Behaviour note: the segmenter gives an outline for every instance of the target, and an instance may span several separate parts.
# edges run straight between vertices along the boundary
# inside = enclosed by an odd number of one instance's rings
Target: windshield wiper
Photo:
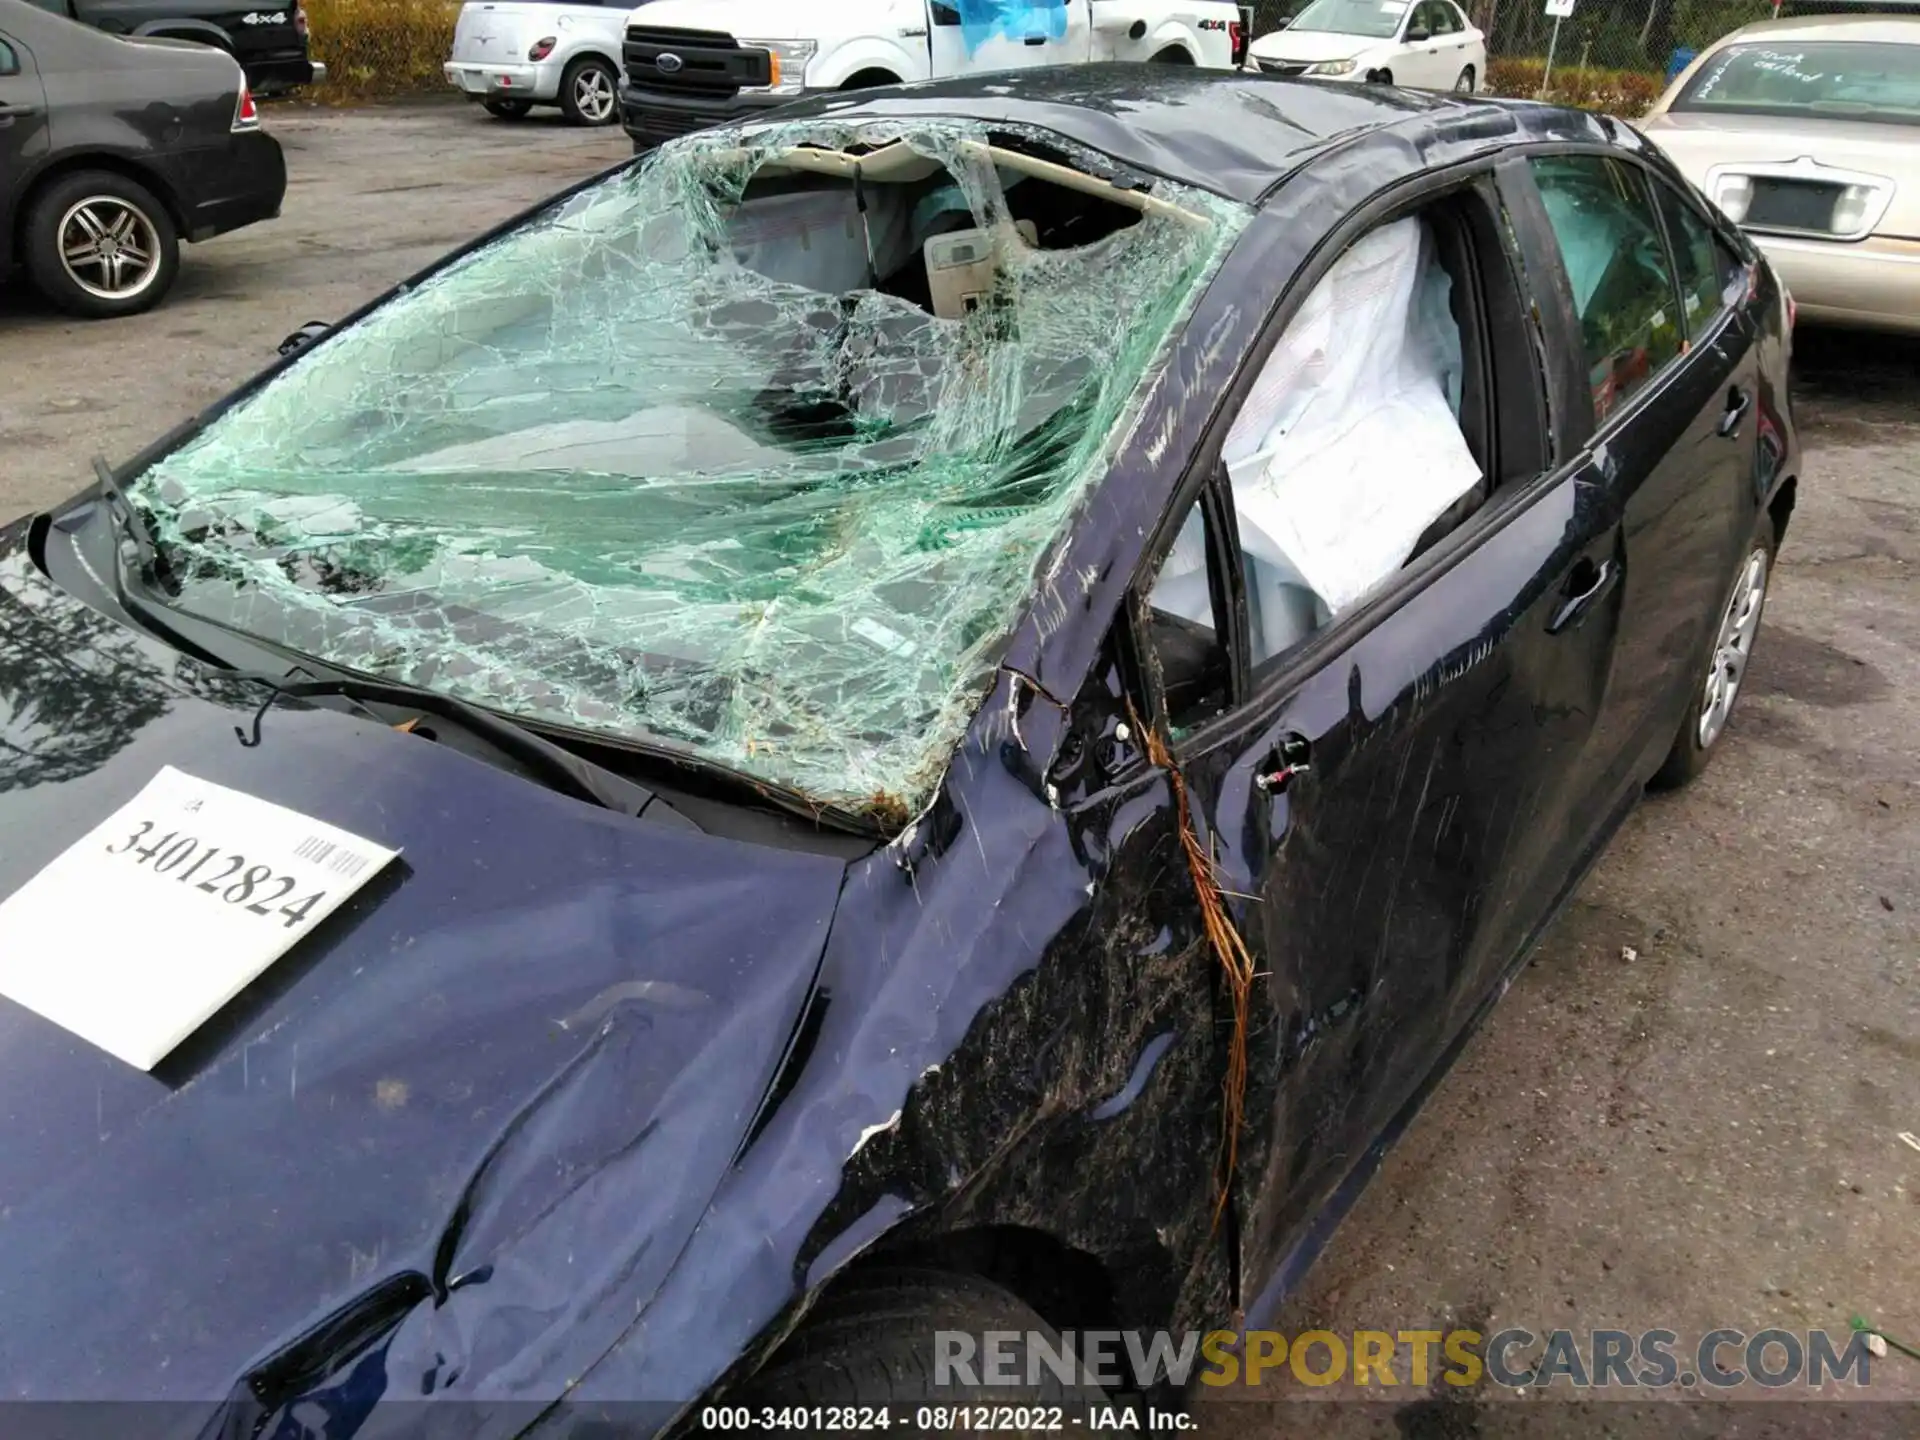
[[[143,521],[117,482],[109,464],[103,456],[97,455],[92,460],[100,494],[100,502],[114,522],[119,535],[132,543],[138,556],[142,579],[150,582],[158,578],[165,568],[164,558]],[[125,590],[124,579],[115,566],[116,599],[121,598]]]
[[[812,799],[802,792],[677,745],[623,735],[605,735],[566,725],[541,726],[563,735],[566,739],[618,757],[638,759],[685,771],[751,794],[754,798],[809,823],[865,838],[885,838],[888,833],[879,820],[832,804]]]
[[[308,700],[336,696],[357,702],[389,705],[449,719],[535,773],[555,789],[629,817],[639,817],[658,798],[654,792],[577,755],[511,719],[448,694],[403,683],[338,674],[297,680],[293,675],[304,672],[298,667],[279,677],[262,671],[229,670],[230,677],[259,683],[288,699]],[[698,828],[667,808],[691,828]]]
[[[121,541],[132,543],[142,584],[153,584],[166,574],[166,559],[103,456],[93,461],[102,507],[114,525],[115,541],[111,580],[114,601],[125,614],[181,652],[212,665],[231,678],[261,684],[279,696],[304,700],[335,696],[358,702],[382,703],[448,718],[539,776],[553,788],[615,812],[636,817],[653,805],[655,793],[575,754],[502,715],[442,693],[406,684],[341,675],[318,676],[298,662],[283,674],[237,667],[205,646],[188,639],[153,613],[156,607],[135,596],[122,569]],[[256,712],[252,735],[236,726],[243,744],[257,744],[260,714]],[[689,826],[694,825],[669,807],[664,809]]]
[[[188,637],[162,618],[172,607],[137,596],[122,571],[121,539],[133,545],[143,585],[165,577],[167,560],[103,457],[94,462],[102,506],[115,528],[114,562],[110,567],[113,598],[125,615],[179,651],[216,668],[229,677],[261,684],[278,696],[303,700],[333,697],[412,710],[448,719],[526,767],[554,789],[619,813],[637,817],[660,798],[656,792],[548,738],[535,727],[445,693],[405,683],[341,673],[294,653],[288,656],[288,670],[278,673],[236,665],[211,648]],[[566,739],[613,754],[665,764],[724,782],[796,817],[865,837],[881,833],[879,825],[860,815],[811,802],[802,794],[677,747],[565,729]],[[702,827],[663,800],[660,812],[688,828]],[[258,743],[258,713],[252,737],[236,726],[243,743]],[[197,628],[224,626],[195,617]]]

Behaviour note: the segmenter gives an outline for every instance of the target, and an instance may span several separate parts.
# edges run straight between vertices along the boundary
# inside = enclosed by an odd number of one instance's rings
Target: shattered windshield
[[[183,608],[351,670],[435,689],[536,721],[673,746],[843,809],[895,818],[930,798],[1014,624],[1039,588],[1044,553],[1136,419],[1137,397],[1190,303],[1246,218],[1241,206],[1167,182],[1108,184],[1103,163],[1049,138],[952,122],[876,125],[797,123],[687,137],[579,193],[340,331],[140,477],[133,494],[150,511]]]

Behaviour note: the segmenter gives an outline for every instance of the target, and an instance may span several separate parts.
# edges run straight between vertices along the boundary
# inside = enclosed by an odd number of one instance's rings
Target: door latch
[[[1302,736],[1290,733],[1268,757],[1254,777],[1255,787],[1265,794],[1276,794],[1284,792],[1295,776],[1310,772],[1311,744]]]

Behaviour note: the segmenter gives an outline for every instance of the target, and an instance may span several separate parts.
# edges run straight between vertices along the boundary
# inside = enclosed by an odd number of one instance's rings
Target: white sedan
[[[1473,93],[1484,87],[1486,75],[1485,37],[1452,0],[1313,0],[1284,28],[1253,40],[1249,64],[1269,74],[1371,82]]]

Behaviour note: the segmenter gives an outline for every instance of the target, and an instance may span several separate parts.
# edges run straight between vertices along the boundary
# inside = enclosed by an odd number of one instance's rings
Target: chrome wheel
[[[604,69],[596,65],[589,65],[574,78],[572,94],[575,107],[581,116],[590,123],[597,125],[606,123],[613,117],[616,101],[613,77]]]
[[[155,224],[138,206],[113,195],[95,195],[82,199],[66,209],[55,232],[59,258],[66,275],[87,294],[103,300],[122,302],[138,297],[153,284],[161,270],[161,243]]]
[[[1742,682],[1761,619],[1769,573],[1768,550],[1757,546],[1749,555],[1724,612],[1704,692],[1698,723],[1698,743],[1703,750],[1711,746],[1724,728]]]
[[[1454,88],[1456,93],[1471,94],[1474,89],[1474,76],[1471,66],[1462,71],[1456,81]]]

